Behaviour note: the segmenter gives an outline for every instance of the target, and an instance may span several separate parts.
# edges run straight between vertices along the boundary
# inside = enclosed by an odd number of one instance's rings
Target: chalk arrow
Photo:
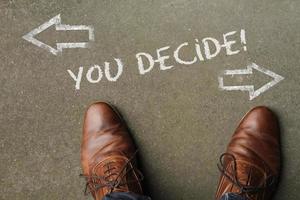
[[[61,24],[61,18],[59,13],[58,15],[34,29],[22,37],[22,38],[35,45],[46,50],[55,55],[62,52],[63,49],[68,48],[87,48],[89,47],[89,43],[90,41],[94,41],[94,29],[92,26],[80,25],[71,25]],[[65,43],[56,43],[56,49],[36,39],[35,40],[35,36],[52,26],[52,25],[56,25],[55,26],[56,31],[88,31],[89,35],[89,42]]]
[[[269,70],[259,66],[254,63],[247,65],[246,69],[228,70],[224,70],[222,74],[218,77],[219,87],[220,90],[231,91],[248,91],[249,93],[249,99],[252,100],[272,87],[284,79],[285,78]],[[252,85],[232,86],[224,86],[223,76],[234,75],[248,75],[253,74],[253,70],[256,70],[271,77],[272,77],[272,81],[269,82],[258,89],[254,91],[254,86]]]

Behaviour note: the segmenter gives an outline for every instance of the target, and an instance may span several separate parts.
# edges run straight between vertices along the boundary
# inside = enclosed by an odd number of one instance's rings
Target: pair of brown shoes
[[[260,106],[253,109],[246,114],[233,135],[225,153],[221,155],[220,160],[219,168],[221,175],[215,199],[219,200],[225,193],[235,193],[252,200],[266,200],[270,199],[276,187],[280,168],[280,150],[279,137],[280,135],[278,122],[276,116],[268,108]],[[86,193],[89,191],[96,200],[100,200],[107,194],[114,192],[132,192],[138,194],[143,194],[141,183],[143,177],[139,170],[135,167],[135,156],[137,151],[130,136],[125,123],[117,111],[107,103],[100,102],[91,105],[86,112],[84,120],[82,145],[81,146],[81,160],[83,171],[83,176],[87,179],[86,189]]]

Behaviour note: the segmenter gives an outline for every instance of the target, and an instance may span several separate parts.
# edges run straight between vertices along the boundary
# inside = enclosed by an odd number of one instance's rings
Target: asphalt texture
[[[228,142],[239,121],[248,110],[255,106],[266,105],[276,112],[280,120],[283,163],[281,181],[274,199],[279,200],[287,199],[296,200],[300,199],[300,148],[300,121],[299,46],[300,2],[296,0],[237,1],[193,0],[158,1],[152,0],[125,0],[121,1],[103,0],[0,0],[0,56],[1,98],[0,109],[1,131],[0,200],[33,200],[37,199],[50,200],[60,200],[93,199],[83,195],[85,181],[78,176],[81,172],[80,159],[80,149],[83,115],[88,105],[96,101],[106,101],[116,106],[130,127],[131,133],[139,149],[139,159],[145,178],[146,192],[155,200],[180,200],[213,199],[219,176],[217,165],[220,154],[224,152]],[[93,26],[95,39],[88,48],[63,49],[58,56],[23,39],[24,35],[59,14],[62,24]],[[218,79],[223,70],[245,69],[250,62],[284,77],[280,82],[250,101],[248,91],[220,91]],[[172,56],[175,49],[184,42],[190,43],[180,53],[181,59],[190,60],[195,56],[194,46],[197,38],[203,52],[202,38],[210,37],[223,41],[223,34],[236,31],[232,37],[237,41],[232,48],[241,51],[234,55],[227,55],[223,48],[217,56],[189,65],[179,64]],[[87,31],[56,31],[54,25],[35,37],[56,49],[56,43],[88,42]],[[164,65],[173,65],[172,69],[160,70],[160,64],[156,61],[153,69],[143,75],[139,73],[136,54],[140,52],[146,52],[156,58],[156,49],[171,46],[160,54],[170,56]],[[254,85],[256,90],[268,82],[270,78],[256,70],[253,75],[246,75],[227,77],[226,85]],[[122,59],[124,69],[122,75],[115,81],[108,81],[104,72],[104,62],[111,62],[112,74],[117,74],[115,57]],[[90,83],[85,76],[93,65],[99,65],[103,71],[103,79],[96,83]],[[81,66],[83,70],[82,79],[79,90],[75,90],[75,82],[66,70],[71,70],[76,76]],[[240,30],[245,30],[246,45],[240,39]],[[97,73],[93,72],[92,79],[97,80]]]

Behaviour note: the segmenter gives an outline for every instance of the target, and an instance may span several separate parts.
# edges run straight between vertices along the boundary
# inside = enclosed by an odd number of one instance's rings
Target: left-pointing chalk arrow
[[[94,41],[94,29],[92,26],[80,25],[71,25],[61,24],[61,18],[59,13],[58,15],[34,29],[22,37],[22,38],[35,45],[46,50],[55,55],[56,55],[66,48],[88,48],[91,41]],[[89,35],[89,42],[66,43],[56,43],[56,49],[36,39],[35,36],[52,26],[53,25],[55,25],[55,30],[60,31],[77,31],[75,30],[84,31],[88,31]]]

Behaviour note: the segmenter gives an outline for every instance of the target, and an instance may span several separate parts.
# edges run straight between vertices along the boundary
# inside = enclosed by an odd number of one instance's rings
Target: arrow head
[[[58,15],[57,15],[49,20],[38,27],[34,29],[22,37],[22,38],[31,43],[39,47],[49,51],[50,52],[55,55],[56,55],[60,52],[62,52],[58,49],[56,49],[36,39],[35,36],[47,29],[53,25],[57,25],[61,24],[61,18],[59,13]]]
[[[265,68],[261,67],[254,63],[251,64],[246,67],[249,68],[254,69],[272,78],[273,79],[258,89],[256,90],[255,91],[253,86],[253,90],[249,90],[249,99],[251,100],[255,98],[272,87],[277,84],[285,78]]]

